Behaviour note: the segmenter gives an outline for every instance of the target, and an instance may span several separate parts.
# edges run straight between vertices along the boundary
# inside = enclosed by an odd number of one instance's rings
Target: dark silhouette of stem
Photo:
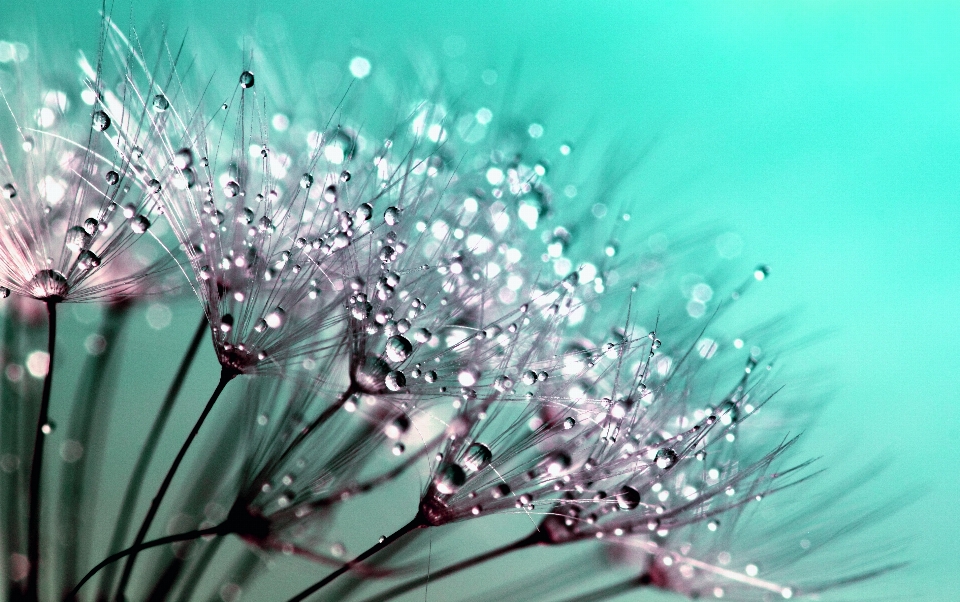
[[[362,602],[384,602],[412,590],[423,586],[432,581],[439,580],[453,574],[515,551],[543,543],[542,535],[536,531],[521,539],[438,570],[398,585],[365,600]]]
[[[290,598],[288,602],[301,602],[354,567],[401,538],[408,533],[428,525],[419,514],[414,519],[358,556],[346,563],[323,579],[310,586],[295,596]]]
[[[185,455],[215,403],[228,383],[239,374],[235,371],[223,366],[218,383],[204,409],[167,472],[159,488],[152,501],[147,514],[142,523],[133,545],[134,551],[127,559],[117,591],[116,600],[125,600],[125,591],[134,567],[138,554],[135,548],[143,542],[162,501]]]
[[[160,538],[147,542],[143,542],[109,556],[92,568],[77,584],[70,593],[70,597],[75,598],[83,585],[103,568],[125,557],[138,553],[143,550],[171,543],[196,539],[209,535],[218,536],[224,535],[224,524],[212,527],[181,533]]]
[[[40,522],[41,502],[41,475],[45,438],[44,428],[48,428],[48,417],[54,367],[54,361],[57,321],[56,316],[57,300],[50,299],[46,301],[49,322],[48,327],[48,366],[43,386],[39,415],[35,432],[34,447],[32,456],[28,500],[28,552],[29,572],[27,577],[26,598],[29,602],[37,602],[39,595]]]
[[[162,435],[189,370],[207,331],[208,323],[205,315],[202,315],[196,331],[183,357],[176,373],[168,389],[160,410],[153,423],[126,487],[108,550],[115,550],[121,547],[129,529],[135,507],[143,488],[144,477],[153,458]],[[102,590],[109,592],[112,588],[118,565],[110,565],[102,579]]]

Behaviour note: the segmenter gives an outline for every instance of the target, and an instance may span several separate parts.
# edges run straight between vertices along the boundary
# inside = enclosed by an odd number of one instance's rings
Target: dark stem
[[[533,533],[523,538],[487,552],[464,560],[460,562],[403,583],[365,600],[362,602],[384,602],[412,590],[423,586],[430,582],[442,579],[450,575],[518,550],[543,543],[543,538],[539,532],[535,531]]]
[[[41,469],[43,462],[44,443],[45,436],[44,429],[48,428],[48,417],[53,375],[57,320],[56,311],[58,300],[47,300],[46,305],[49,319],[48,332],[48,367],[43,386],[39,415],[35,432],[34,447],[32,456],[28,500],[28,554],[29,570],[26,589],[26,599],[30,602],[37,602],[39,594],[40,521],[41,501]]]
[[[220,379],[214,391],[166,474],[159,488],[152,501],[147,514],[142,523],[132,547],[135,548],[143,542],[162,501],[185,455],[220,395],[228,383],[239,374],[235,371],[224,367],[221,371]],[[137,558],[138,553],[136,548],[126,561],[117,591],[116,600],[125,600],[125,591]]]
[[[138,553],[143,550],[171,543],[196,539],[206,536],[218,536],[226,534],[224,530],[224,525],[216,525],[216,526],[163,537],[147,542],[142,542],[129,548],[113,554],[104,559],[89,571],[77,584],[70,593],[70,598],[75,598],[84,584],[103,568],[127,556]]]
[[[419,514],[414,519],[355,558],[346,563],[323,579],[310,586],[295,596],[289,599],[288,602],[300,602],[330,583],[354,567],[388,546],[395,542],[408,533],[428,525]]]
[[[182,359],[174,378],[169,387],[160,410],[155,419],[148,434],[146,441],[134,467],[126,487],[108,550],[117,550],[121,547],[129,529],[135,507],[141,493],[144,482],[144,477],[157,449],[160,439],[189,370],[207,331],[208,323],[205,315],[202,315],[197,329]],[[118,565],[111,565],[104,574],[102,582],[102,590],[109,592],[112,588]]]

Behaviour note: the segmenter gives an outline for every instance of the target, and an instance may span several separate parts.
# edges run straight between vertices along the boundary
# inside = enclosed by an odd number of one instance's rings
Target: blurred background
[[[720,228],[737,270],[769,263],[772,277],[746,301],[754,316],[790,316],[785,360],[805,376],[785,385],[795,398],[810,390],[816,404],[827,390],[832,401],[806,436],[806,449],[840,471],[879,465],[884,469],[859,495],[885,501],[902,493],[914,501],[888,520],[886,529],[898,542],[909,541],[912,565],[881,583],[854,586],[829,599],[877,599],[945,602],[960,599],[960,373],[955,366],[960,350],[960,2],[934,0],[726,2],[515,2],[453,3],[435,1],[242,3],[210,0],[202,3],[118,2],[112,14],[148,38],[168,26],[172,40],[187,37],[200,73],[237,70],[252,45],[283,63],[275,75],[290,112],[309,110],[309,93],[325,97],[343,92],[351,57],[363,56],[372,64],[366,94],[388,99],[405,75],[387,70],[404,62],[421,77],[436,76],[467,105],[503,107],[542,126],[544,149],[569,144],[573,152],[551,156],[554,177],[574,187],[557,198],[556,211],[581,212],[600,198],[631,213],[630,229],[620,231],[625,244],[647,224],[666,225],[676,231]],[[2,35],[9,40],[38,38],[44,45],[61,50],[72,69],[77,48],[96,55],[99,1],[16,3],[4,0]],[[161,391],[170,373],[157,364],[179,358],[200,313],[190,303],[170,307],[157,303],[140,313],[126,336],[150,335],[154,352],[124,357],[123,373],[137,373],[124,387]],[[132,393],[113,414],[121,428],[116,449],[137,442],[157,400]],[[436,600],[536,560],[519,556],[431,587],[428,600]],[[192,372],[185,398],[205,398],[215,361],[209,347],[201,353],[205,369]],[[90,329],[96,309],[79,308],[66,328]],[[170,434],[171,443],[190,428],[186,417]],[[250,591],[244,600],[274,600],[269,593]],[[377,113],[369,120],[387,123],[396,115]],[[486,528],[475,536],[496,541]],[[595,219],[617,220],[618,210]],[[182,416],[196,414],[184,403]],[[814,344],[792,344],[809,336]]]

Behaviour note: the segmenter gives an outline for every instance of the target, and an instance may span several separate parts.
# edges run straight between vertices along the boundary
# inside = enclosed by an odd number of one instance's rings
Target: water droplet
[[[400,211],[397,207],[392,206],[388,207],[384,213],[384,222],[390,226],[394,226],[399,223]]]
[[[11,292],[9,288],[4,287],[0,286],[0,299],[4,299],[10,296]]]
[[[285,321],[286,315],[285,311],[281,307],[277,307],[265,316],[265,321],[267,326],[272,329],[277,329],[281,327]]]
[[[101,262],[100,257],[88,250],[80,251],[77,261],[77,266],[79,269],[84,271],[95,268],[100,266]]]
[[[249,71],[244,71],[240,76],[239,81],[241,88],[247,89],[253,87],[255,79],[253,74]]]
[[[623,486],[616,496],[617,505],[620,509],[627,510],[633,510],[639,506],[641,499],[640,493],[635,488],[628,486]]]
[[[462,461],[464,467],[467,471],[474,472],[478,472],[487,466],[492,461],[492,453],[488,446],[482,443],[474,442],[467,449]]]
[[[72,251],[78,251],[88,249],[92,241],[92,235],[83,227],[79,226],[75,226],[70,228],[67,232],[64,243],[66,247]]]
[[[322,195],[322,199],[329,204],[334,204],[337,200],[337,190],[335,186],[329,184],[324,190]]]
[[[766,265],[760,265],[755,269],[754,273],[754,277],[757,281],[761,281],[768,277],[770,273],[770,268]]]
[[[304,189],[308,189],[313,185],[314,179],[312,175],[308,173],[304,173],[300,180],[300,187]]]
[[[223,192],[225,196],[230,198],[235,197],[239,194],[240,190],[239,184],[234,181],[229,181],[223,188]]]
[[[499,391],[504,392],[512,389],[514,384],[512,379],[505,375],[501,375],[495,379],[494,383],[494,387]]]
[[[66,294],[68,287],[66,278],[59,272],[52,270],[40,270],[30,281],[26,287],[31,297],[42,300],[51,299],[62,299]]]
[[[428,383],[433,383],[437,381],[438,376],[436,372],[431,370],[432,371],[427,371],[424,375],[424,380]]]
[[[169,102],[166,97],[162,94],[158,94],[154,96],[152,104],[153,110],[156,112],[162,112],[166,111],[169,107]]]
[[[192,151],[188,148],[182,148],[174,154],[173,164],[175,168],[182,171],[190,168],[193,163],[193,156]]]
[[[657,451],[654,461],[656,465],[661,469],[666,470],[674,466],[678,459],[677,453],[672,448],[662,448]]]
[[[576,425],[576,420],[572,417],[566,417],[563,423],[563,428],[568,430],[572,428]]]
[[[389,359],[394,362],[401,362],[406,361],[413,349],[412,345],[409,340],[400,335],[389,338],[386,345],[386,354]]]
[[[400,414],[384,427],[384,434],[390,439],[396,440],[403,436],[409,429],[411,425],[409,418],[404,414]]]
[[[393,455],[398,456],[402,455],[405,451],[405,447],[402,443],[398,442],[392,447],[392,451]]]
[[[551,454],[544,463],[547,473],[552,476],[558,476],[569,468],[571,464],[571,458],[566,453],[557,451]]]
[[[98,229],[100,224],[98,220],[93,218],[87,218],[84,222],[83,228],[88,234],[93,235]]]
[[[105,179],[108,184],[112,186],[117,184],[119,181],[119,175],[116,171],[110,170],[105,173]]]
[[[739,409],[733,401],[728,400],[721,403],[716,409],[716,413],[719,418],[721,423],[728,426],[739,421]]]
[[[340,173],[340,178],[342,182],[346,182],[350,181],[351,177],[351,173],[349,171],[345,170]]]
[[[437,492],[443,495],[451,495],[457,492],[463,485],[466,481],[466,474],[461,466],[454,464],[446,464],[440,468],[434,480],[434,485]]]
[[[92,118],[92,128],[101,132],[109,128],[111,124],[111,118],[103,111],[94,111]]]
[[[395,370],[389,372],[384,379],[384,384],[388,390],[396,392],[405,387],[406,383],[405,375],[400,371]]]
[[[142,215],[138,215],[130,220],[130,226],[133,231],[138,234],[143,234],[148,230],[150,226],[150,222],[148,218]]]
[[[153,195],[158,195],[162,188],[161,184],[157,179],[152,179],[147,182],[148,192]]]
[[[521,377],[522,383],[529,386],[537,383],[537,374],[532,371],[525,371]]]
[[[234,320],[231,314],[224,314],[221,318],[219,329],[224,333],[229,333],[232,329]]]

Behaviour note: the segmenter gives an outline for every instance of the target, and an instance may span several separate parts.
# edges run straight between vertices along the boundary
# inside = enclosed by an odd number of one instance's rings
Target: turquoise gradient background
[[[795,332],[823,334],[817,344],[793,350],[788,358],[817,379],[816,390],[833,389],[834,400],[807,439],[808,448],[832,465],[849,468],[878,460],[886,469],[864,494],[884,499],[899,492],[915,493],[917,500],[886,522],[893,538],[909,541],[913,566],[878,585],[860,585],[839,598],[950,602],[960,599],[960,273],[960,1],[927,0],[724,2],[436,2],[212,2],[134,6],[133,25],[168,23],[225,56],[238,58],[244,34],[288,54],[293,67],[307,68],[320,58],[338,62],[361,53],[377,68],[400,53],[438,63],[451,84],[484,100],[508,84],[517,109],[545,126],[547,140],[573,140],[582,164],[575,177],[589,190],[589,175],[610,173],[598,166],[649,151],[618,190],[638,221],[670,221],[692,228],[719,223],[741,234],[747,262],[771,264],[774,274],[750,306],[768,316],[789,312]],[[95,51],[98,2],[55,2],[22,6],[3,0],[4,19],[55,34],[65,46]],[[497,69],[501,88],[492,91],[480,81],[484,69]],[[179,339],[169,335],[169,352],[178,353]],[[195,319],[191,316],[179,325],[187,333]],[[787,385],[801,390],[814,383],[799,381]],[[439,583],[429,599],[443,600]],[[126,15],[129,6],[118,4],[115,15]],[[619,151],[604,150],[609,140]]]

